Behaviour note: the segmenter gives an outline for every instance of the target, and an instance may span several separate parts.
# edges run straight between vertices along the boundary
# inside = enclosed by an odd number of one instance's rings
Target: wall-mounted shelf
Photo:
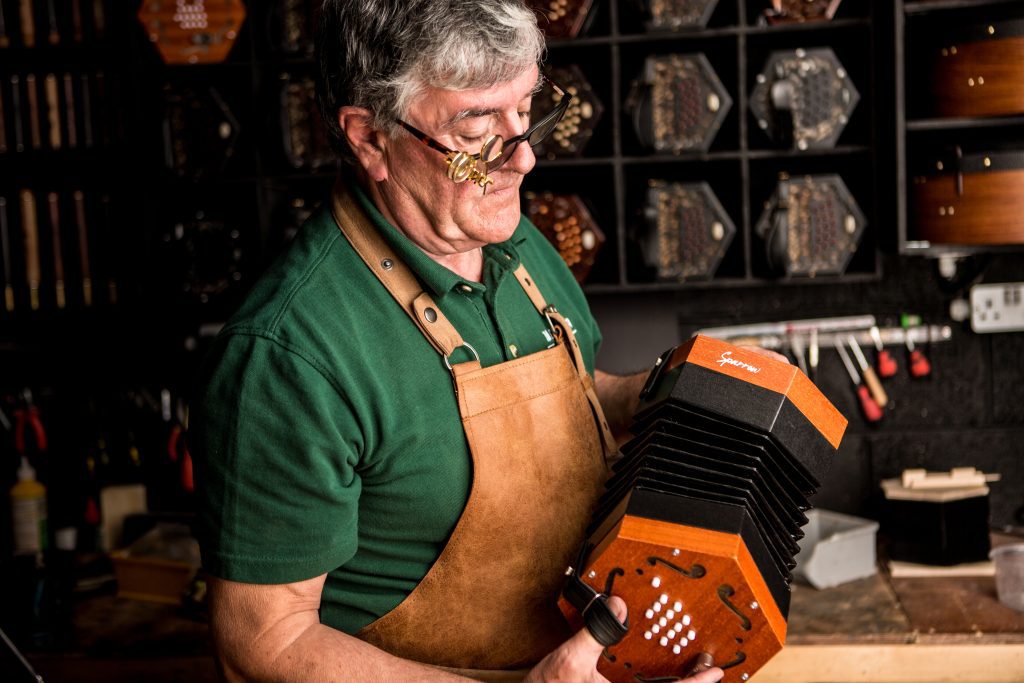
[[[892,226],[888,216],[879,213],[878,128],[887,118],[879,112],[876,90],[880,69],[890,68],[881,59],[864,59],[865,50],[878,42],[873,2],[845,2],[832,21],[765,25],[760,16],[770,3],[757,0],[720,0],[704,30],[645,32],[643,18],[628,0],[595,3],[596,17],[589,33],[573,40],[551,40],[547,63],[557,66],[578,65],[604,104],[604,114],[581,158],[539,161],[535,170],[524,182],[524,190],[579,193],[587,201],[608,239],[587,282],[588,293],[666,291],[720,287],[765,286],[786,280],[775,277],[768,268],[761,240],[753,229],[781,174],[796,176],[818,173],[840,173],[868,218],[869,228],[845,275],[792,280],[803,284],[880,278],[879,234]],[[862,97],[836,147],[799,151],[777,146],[761,131],[749,109],[749,97],[771,51],[815,47],[832,47],[860,92]],[[707,152],[657,153],[639,144],[625,102],[647,56],[672,54],[704,53],[731,98],[733,105]],[[638,240],[647,228],[640,218],[648,179],[708,182],[738,230],[713,279],[661,282],[640,258]]]
[[[933,87],[930,83],[933,62],[950,39],[962,32],[964,26],[1024,17],[1024,6],[1017,0],[907,0],[893,4],[896,110],[896,170],[897,240],[899,253],[907,255],[941,256],[1012,252],[1024,249],[1022,245],[994,245],[944,244],[923,239],[915,230],[911,208],[914,174],[920,172],[922,160],[930,163],[937,152],[956,146],[977,151],[999,148],[1010,142],[1024,143],[1024,115],[948,117],[939,116]]]

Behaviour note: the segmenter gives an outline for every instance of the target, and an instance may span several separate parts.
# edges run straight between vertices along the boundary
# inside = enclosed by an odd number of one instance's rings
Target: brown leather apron
[[[373,226],[340,182],[333,195],[334,218],[354,248],[441,355],[453,376],[459,408],[473,464],[472,484],[467,504],[442,553],[413,592],[393,610],[362,629],[356,636],[399,657],[453,669],[481,680],[517,680],[516,675],[501,671],[531,666],[571,635],[556,603],[564,573],[579,545],[607,475],[607,463],[616,449],[571,327],[545,300],[522,265],[514,274],[559,341],[555,347],[482,369],[478,359],[451,365],[451,354],[466,343]]]

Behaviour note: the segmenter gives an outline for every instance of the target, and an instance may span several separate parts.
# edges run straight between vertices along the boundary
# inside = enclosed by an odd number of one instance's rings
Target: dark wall
[[[1002,475],[1002,481],[992,484],[991,507],[993,524],[1024,524],[1024,333],[980,335],[949,319],[949,301],[965,294],[970,283],[1024,281],[1024,255],[977,256],[962,262],[952,282],[941,277],[933,260],[884,256],[882,280],[874,283],[790,285],[722,290],[689,290],[664,294],[591,296],[591,305],[606,338],[597,363],[607,371],[622,373],[647,368],[663,350],[707,326],[873,313],[880,323],[896,322],[902,312],[922,315],[926,323],[953,326],[953,340],[924,347],[934,370],[929,378],[911,379],[906,372],[906,353],[892,348],[901,368],[898,375],[884,382],[891,401],[880,424],[868,424],[860,414],[854,391],[836,352],[822,350],[818,386],[850,421],[832,476],[824,484],[815,501],[819,507],[872,516],[877,514],[880,479],[895,477],[908,466],[943,471],[955,466],[972,466]]]

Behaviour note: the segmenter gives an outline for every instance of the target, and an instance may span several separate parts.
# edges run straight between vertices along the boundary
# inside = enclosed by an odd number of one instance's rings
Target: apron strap
[[[344,183],[338,180],[332,194],[332,206],[334,218],[342,232],[365,263],[419,328],[427,339],[446,361],[456,349],[466,345],[461,336],[422,287],[409,268],[395,254],[380,234],[371,224]]]
[[[554,306],[548,304],[540,291],[521,263],[514,273],[521,286],[535,307],[548,321],[556,337],[565,336],[567,342],[566,347],[575,366],[599,430],[606,461],[610,462],[618,451],[617,442],[608,424],[596,393],[594,382],[587,370],[574,332],[567,320]]]

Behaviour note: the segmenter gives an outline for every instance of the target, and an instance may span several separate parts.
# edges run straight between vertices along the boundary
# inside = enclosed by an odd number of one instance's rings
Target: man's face
[[[435,253],[452,253],[468,251],[486,244],[501,242],[510,238],[519,222],[520,210],[519,190],[523,177],[534,167],[535,157],[528,143],[520,143],[511,158],[490,176],[494,182],[484,191],[472,182],[454,183],[446,177],[447,166],[441,153],[424,145],[406,131],[400,130],[384,150],[389,179],[379,188],[401,223],[400,228],[421,246]],[[538,82],[538,68],[534,66],[512,81],[481,89],[460,91],[426,88],[410,107],[405,120],[450,149],[476,153],[487,138],[496,134],[508,139],[528,129],[531,99]]]

